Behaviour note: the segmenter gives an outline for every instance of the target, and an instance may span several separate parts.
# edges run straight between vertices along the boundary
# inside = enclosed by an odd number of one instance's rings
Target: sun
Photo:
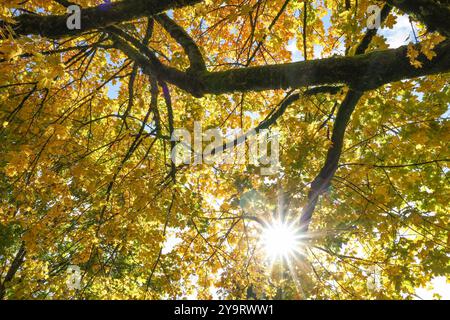
[[[261,238],[261,243],[267,256],[273,261],[295,257],[296,253],[299,253],[302,246],[302,237],[300,233],[300,229],[294,225],[278,220],[276,220],[266,225],[266,226],[263,230]]]

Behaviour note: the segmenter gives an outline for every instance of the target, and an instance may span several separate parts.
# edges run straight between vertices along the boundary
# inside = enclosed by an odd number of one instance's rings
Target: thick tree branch
[[[325,163],[319,173],[313,181],[308,195],[308,203],[303,209],[300,221],[303,233],[307,231],[314,211],[320,195],[326,191],[337,169],[344,142],[344,137],[346,128],[352,114],[359,100],[362,96],[363,93],[350,90],[347,94],[339,109],[333,129],[332,138],[332,145],[328,151]]]
[[[337,170],[344,143],[344,138],[346,129],[351,116],[363,94],[363,91],[357,91],[351,88],[348,92],[339,109],[333,129],[331,141],[332,143],[328,150],[326,159],[322,168],[311,184],[310,190],[308,194],[308,201],[302,212],[300,220],[300,224],[303,232],[307,231],[320,195],[327,190]],[[363,54],[368,48],[373,38],[377,32],[376,28],[367,31],[364,37],[357,47],[355,53],[357,55]],[[381,20],[385,21],[391,10],[390,6],[385,5],[381,12]]]
[[[102,28],[118,23],[132,20],[137,18],[159,14],[167,10],[187,6],[193,5],[203,0],[123,0],[123,1],[111,3],[105,3],[95,7],[88,8],[81,10],[81,30],[69,30],[66,26],[68,15],[52,15],[46,16],[29,14],[25,14],[15,17],[17,24],[11,25],[0,21],[0,27],[10,26],[17,35],[38,35],[50,38],[55,38],[79,34],[93,29]]]
[[[430,62],[424,55],[418,58],[424,64],[420,69],[412,66],[407,55],[407,45],[398,48],[372,52],[362,55],[346,57],[338,57],[282,64],[242,68],[216,72],[205,72],[195,76],[164,65],[160,62],[149,58],[122,40],[117,47],[125,53],[128,57],[136,62],[145,70],[154,70],[159,78],[180,88],[198,97],[207,94],[214,94],[296,88],[334,84],[345,84],[358,91],[371,90],[388,83],[421,76],[450,72],[450,41],[445,41],[435,48],[436,56]],[[143,51],[150,49],[139,47],[139,41],[132,44]]]
[[[428,61],[425,57],[421,57],[423,68],[416,68],[410,64],[407,54],[407,45],[399,48],[373,52],[358,56],[348,57],[337,57],[292,63],[235,69],[205,74],[202,79],[205,93],[215,94],[263,90],[297,88],[308,86],[317,86],[329,84],[346,84],[353,88],[361,91],[374,89],[384,84],[410,78],[450,71],[450,42],[446,42],[436,47],[437,56],[432,61]]]
[[[22,264],[23,263],[26,252],[25,245],[23,242],[17,253],[5,277],[3,281],[0,281],[0,300],[1,300],[5,297],[6,291],[6,287],[7,283],[11,281]]]
[[[52,15],[46,16],[30,14],[23,14],[15,18],[17,24],[13,25],[0,21],[0,27],[10,26],[14,30],[17,35],[39,35],[51,38],[73,35],[82,33],[93,29],[102,28],[118,23],[131,20],[145,16],[155,15],[170,9],[192,5],[202,2],[202,0],[168,0],[164,1],[154,0],[124,0],[119,2],[109,3],[105,3],[98,6],[84,9],[81,12],[82,26],[80,30],[69,30],[66,25],[67,19],[67,15]],[[450,36],[450,5],[447,0],[443,1],[429,0],[387,0],[388,4],[397,8],[421,21],[426,24],[431,31],[438,31],[447,36]],[[63,4],[69,4],[69,1],[57,1]]]

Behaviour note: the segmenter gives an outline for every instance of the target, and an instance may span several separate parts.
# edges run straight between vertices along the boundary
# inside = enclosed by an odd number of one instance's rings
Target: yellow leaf
[[[416,60],[420,53],[419,52],[414,46],[412,43],[410,43],[407,48],[407,55],[410,60],[411,66],[412,64],[415,68],[419,68],[422,67],[422,63],[420,61]]]

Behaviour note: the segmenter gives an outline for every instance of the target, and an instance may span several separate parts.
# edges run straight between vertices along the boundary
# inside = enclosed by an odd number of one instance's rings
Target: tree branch
[[[318,86],[334,84],[345,84],[358,91],[371,90],[388,83],[421,76],[450,72],[450,41],[446,41],[436,46],[435,51],[436,55],[431,61],[422,55],[418,59],[424,64],[420,69],[411,65],[407,53],[407,46],[368,53],[362,55],[346,57],[336,57],[291,63],[241,68],[215,72],[205,72],[194,76],[185,72],[164,65],[160,62],[150,59],[127,43],[122,40],[118,46],[129,58],[137,62],[143,69],[155,69],[159,78],[180,88],[198,97],[208,94],[218,94],[279,89],[299,88],[309,86]],[[139,47],[139,43],[132,44],[144,50],[150,49]]]
[[[431,62],[422,56],[420,60],[423,64],[423,68],[416,68],[410,64],[407,54],[407,45],[399,48],[373,52],[358,56],[346,57],[336,57],[292,63],[235,69],[205,74],[201,80],[204,87],[204,93],[211,94],[268,90],[275,89],[299,88],[307,86],[317,86],[331,84],[346,84],[355,89],[361,91],[374,89],[387,83],[398,81],[405,79],[450,71],[450,42],[448,41],[436,47],[436,56]]]
[[[207,71],[204,60],[199,48],[195,42],[184,29],[177,24],[165,14],[155,16],[155,20],[182,46],[189,59],[190,63],[190,71],[201,72]]]
[[[300,225],[303,232],[307,232],[314,211],[318,201],[319,196],[327,190],[337,170],[344,143],[344,138],[346,129],[351,116],[364,92],[362,91],[357,91],[350,88],[338,111],[333,129],[331,140],[332,144],[328,150],[326,159],[322,168],[311,184],[310,190],[308,194],[308,204],[303,208],[300,220]],[[367,31],[364,37],[357,47],[355,53],[357,56],[365,53],[378,29],[372,29]],[[386,4],[381,11],[381,20],[385,21],[392,9]]]
[[[67,15],[52,15],[46,16],[30,14],[23,14],[15,17],[17,24],[10,24],[0,21],[0,28],[11,27],[14,32],[18,35],[38,35],[50,38],[55,38],[80,34],[94,29],[103,28],[121,22],[133,20],[141,17],[155,15],[165,11],[171,9],[193,5],[203,0],[123,0],[119,2],[109,3],[105,3],[95,7],[86,8],[81,10],[81,30],[69,30],[66,25],[67,21]]]
[[[6,284],[11,281],[22,264],[23,263],[26,252],[25,245],[23,242],[17,253],[6,275],[4,279],[0,284],[0,299],[1,301],[4,297],[6,293]]]
[[[414,17],[425,24],[429,31],[437,31],[450,38],[450,4],[448,0],[443,1],[429,0],[387,0],[387,3]]]

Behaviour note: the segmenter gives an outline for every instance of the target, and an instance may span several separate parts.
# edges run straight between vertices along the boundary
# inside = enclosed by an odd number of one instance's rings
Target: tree
[[[438,276],[448,276],[450,242],[448,204],[449,123],[448,119],[450,55],[450,5],[445,1],[419,0],[356,1],[262,0],[167,0],[75,1],[7,0],[0,3],[0,180],[0,298],[138,298],[153,299],[185,297],[195,293],[197,297],[258,298],[415,298],[415,290]],[[202,155],[216,157],[215,163],[183,164],[172,161],[172,150],[183,144],[171,139],[179,127],[194,133],[200,120],[203,130],[214,128],[226,130],[241,128],[243,133],[264,130],[280,138],[280,164],[275,173],[266,177],[252,161],[223,163],[217,147]],[[263,231],[273,220],[294,224],[302,239],[295,247],[295,256],[268,263],[259,240]],[[414,35],[406,45],[390,49],[379,28],[366,29],[369,5],[379,6],[382,27],[395,30],[395,21],[408,15]],[[244,134],[225,146],[227,155],[238,149],[251,154],[250,134]],[[80,28],[67,28],[68,6],[80,5]],[[71,264],[80,267],[80,289],[66,285]],[[295,43],[301,60],[293,63],[287,47]]]

